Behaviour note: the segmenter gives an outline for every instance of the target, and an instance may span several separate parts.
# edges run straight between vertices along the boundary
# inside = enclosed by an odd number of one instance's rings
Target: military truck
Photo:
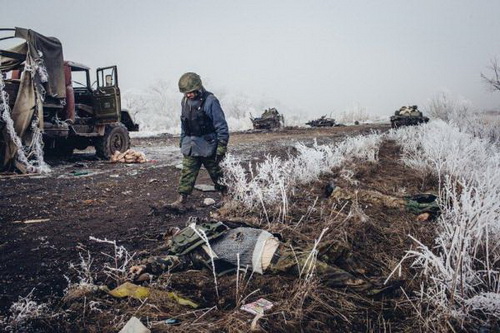
[[[390,116],[391,128],[397,128],[401,126],[405,126],[418,125],[423,123],[427,123],[430,118],[423,116],[422,112],[418,110],[417,104],[412,106],[403,106],[398,110],[396,110],[394,116]]]
[[[335,124],[335,119],[331,118],[327,118],[325,114],[318,119],[307,122],[306,125],[308,125],[312,127],[333,127]]]
[[[279,114],[276,108],[271,108],[265,110],[263,114],[259,117],[255,118],[251,117],[251,119],[254,129],[275,129],[284,127],[284,119],[283,115]]]
[[[8,96],[8,104],[17,135],[24,142],[30,131],[30,125],[35,119],[43,134],[44,150],[49,153],[68,156],[76,149],[83,149],[93,145],[99,158],[109,159],[115,151],[125,152],[130,146],[129,131],[138,131],[139,127],[133,120],[129,112],[121,108],[121,96],[118,84],[117,66],[102,67],[96,70],[96,81],[91,85],[90,68],[78,63],[64,60],[61,44],[57,38],[44,36],[32,30],[17,27],[12,29],[0,29],[7,37],[0,38],[0,41],[16,38],[25,40],[21,44],[8,49],[0,49],[0,69],[4,84],[4,90]],[[0,129],[4,134],[0,144],[9,145],[9,140],[5,134],[5,124],[0,119]],[[4,157],[0,153],[0,166],[3,158],[3,165],[7,164],[5,159],[14,157],[7,153]]]

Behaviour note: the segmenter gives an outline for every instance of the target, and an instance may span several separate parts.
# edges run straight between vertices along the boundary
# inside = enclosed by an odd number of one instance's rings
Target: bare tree
[[[491,60],[490,70],[492,71],[492,76],[490,77],[486,76],[485,74],[481,73],[481,76],[483,79],[488,85],[492,91],[499,90],[500,92],[500,66],[498,62],[498,59],[494,58],[496,59]]]

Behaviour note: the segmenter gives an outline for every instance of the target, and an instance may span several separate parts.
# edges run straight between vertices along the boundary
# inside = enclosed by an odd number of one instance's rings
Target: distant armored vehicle
[[[318,119],[307,122],[306,125],[308,125],[312,127],[333,127],[335,124],[335,120],[332,118],[327,118],[325,114],[324,116],[322,116]]]
[[[397,128],[401,126],[406,126],[417,125],[428,122],[429,118],[424,116],[420,110],[419,112],[417,105],[411,106],[403,106],[398,110],[395,111],[395,115],[390,117],[391,125],[392,128]]]
[[[279,114],[276,108],[271,108],[265,110],[261,117],[255,118],[251,117],[251,119],[254,129],[272,129],[284,127],[284,119],[283,115]]]

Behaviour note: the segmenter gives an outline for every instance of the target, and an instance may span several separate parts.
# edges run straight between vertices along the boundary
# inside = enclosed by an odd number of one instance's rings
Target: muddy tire
[[[102,138],[98,139],[95,144],[96,154],[99,158],[105,159],[109,159],[116,151],[125,152],[130,146],[130,140],[129,133],[126,127],[121,123],[115,123],[106,126],[105,134]]]

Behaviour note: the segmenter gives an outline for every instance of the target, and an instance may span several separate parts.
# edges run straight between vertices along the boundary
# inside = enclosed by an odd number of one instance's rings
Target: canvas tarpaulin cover
[[[19,161],[19,155],[16,162],[16,155],[21,153],[19,143],[29,146],[33,144],[31,131],[33,122],[38,128],[43,128],[43,115],[42,102],[46,95],[62,100],[65,98],[65,87],[62,46],[56,38],[49,38],[27,29],[15,28],[15,37],[24,38],[26,42],[9,50],[19,54],[25,54],[24,67],[20,80],[16,99],[10,117],[13,122],[13,127],[15,131],[9,130],[8,121],[4,121],[1,127],[0,168],[5,169]],[[18,68],[23,61],[4,57],[0,57],[0,69],[4,72]],[[4,98],[0,103],[3,103],[2,112],[7,112],[8,106]],[[14,134],[21,140],[15,141]],[[28,161],[25,157],[23,165]],[[7,115],[2,114],[2,119]]]

